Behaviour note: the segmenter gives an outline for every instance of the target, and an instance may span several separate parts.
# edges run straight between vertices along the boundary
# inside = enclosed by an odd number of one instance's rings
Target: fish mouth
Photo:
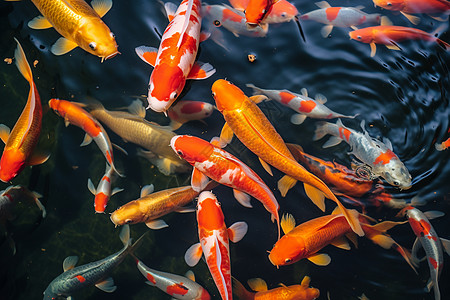
[[[110,59],[114,57],[118,54],[122,54],[118,51],[115,52],[107,56],[103,56],[101,61],[102,63],[106,60]]]
[[[259,25],[257,23],[247,22],[246,23],[247,30],[255,30]]]

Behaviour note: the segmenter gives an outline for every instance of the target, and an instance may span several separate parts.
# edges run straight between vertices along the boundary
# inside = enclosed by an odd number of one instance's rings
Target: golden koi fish
[[[84,0],[31,0],[43,16],[38,16],[29,22],[28,26],[33,29],[46,29],[52,27],[63,36],[51,47],[51,52],[55,55],[63,55],[78,47],[88,52],[101,58],[102,62],[119,54],[115,37],[106,24],[100,19],[112,8],[112,0],[93,0],[90,7]]]

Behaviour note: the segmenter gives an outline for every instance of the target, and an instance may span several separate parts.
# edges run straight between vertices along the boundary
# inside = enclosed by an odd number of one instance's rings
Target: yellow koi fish
[[[261,100],[261,97],[265,99],[265,96],[256,96],[249,98],[237,87],[225,80],[217,80],[212,87],[212,94],[215,99],[217,108],[224,116],[226,123],[222,131],[221,136],[222,143],[229,143],[234,133],[244,145],[259,157],[264,168],[271,174],[270,164],[289,176],[284,177],[279,181],[278,186],[284,196],[288,189],[294,185],[297,180],[304,182],[305,190],[307,194],[316,205],[324,211],[325,209],[324,198],[326,197],[335,201],[342,211],[351,227],[358,235],[363,236],[364,234],[358,220],[351,215],[340,202],[324,182],[297,163],[281,137],[263,113],[255,103]]]
[[[101,58],[102,62],[119,54],[115,37],[108,27],[101,19],[112,7],[112,0],[93,0],[90,7],[84,0],[31,0],[43,16],[39,16],[28,22],[28,26],[33,29],[45,29],[54,27],[56,31],[63,36],[51,47],[51,52],[55,55],[63,55],[78,47],[88,52]]]

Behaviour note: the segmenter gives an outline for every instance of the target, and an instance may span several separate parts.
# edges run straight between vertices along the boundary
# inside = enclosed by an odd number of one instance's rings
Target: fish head
[[[78,40],[77,38],[78,45],[86,51],[101,58],[102,58],[102,62],[107,59],[111,58],[120,53],[118,50],[118,46],[115,40],[115,36],[101,19],[92,19],[92,22],[87,22],[82,26],[80,28],[78,34]]]
[[[224,225],[224,216],[219,203],[215,195],[208,191],[204,191],[198,196],[197,209],[197,219],[199,228],[202,228],[208,230],[214,230],[222,228]]]
[[[373,35],[370,28],[361,28],[363,29],[359,29],[349,32],[350,39],[356,40],[360,42],[367,43],[371,43],[373,40]]]
[[[151,75],[149,85],[148,96],[149,108],[157,112],[165,112],[181,93],[185,84],[185,77],[182,70],[179,66],[174,66],[164,63],[157,64]]]
[[[95,195],[94,206],[96,214],[97,213],[104,213],[108,202],[110,197],[104,193],[102,192],[100,192]]]
[[[0,161],[0,180],[6,183],[10,181],[14,178],[22,171],[25,166],[26,158],[24,153],[18,149],[11,148],[4,151]]]
[[[44,297],[42,298],[45,300],[57,300],[59,295],[53,291],[53,281],[46,289],[43,293]]]
[[[373,0],[375,6],[377,6],[388,10],[399,11],[403,10],[405,8],[406,2],[405,0]]]
[[[303,279],[302,284],[298,284],[285,287],[290,290],[289,291],[289,295],[292,295],[292,299],[304,299],[311,300],[316,299],[320,296],[320,292],[318,288],[309,287],[309,282],[307,286],[305,283],[305,279],[304,281]]]
[[[288,22],[295,18],[295,16],[299,15],[299,12],[295,6],[289,2],[285,0],[280,0],[273,4],[273,5],[269,15],[267,17],[267,22],[270,23],[277,23]]]
[[[172,138],[170,144],[172,148],[179,157],[185,160],[192,165],[194,165],[197,163],[203,163],[209,159],[214,150],[214,146],[208,142],[202,139],[193,136],[183,135],[179,135]]]
[[[240,109],[243,103],[248,97],[238,87],[234,85],[230,82],[222,79],[218,79],[220,80],[215,81],[212,87],[212,95],[215,100],[217,108],[220,112]]]
[[[143,215],[140,209],[140,204],[136,201],[132,201],[122,206],[113,212],[110,217],[111,221],[117,226],[121,226],[127,224],[135,224],[141,222],[142,216]]]
[[[250,0],[245,12],[246,21],[247,29],[251,30],[255,28],[260,25],[260,24],[272,8],[272,1],[270,0],[264,0],[256,1]]]
[[[411,184],[412,178],[408,170],[404,164],[398,159],[391,159],[391,161],[383,166],[381,173],[381,177],[383,177],[389,184],[397,187],[402,190],[411,188]]]
[[[48,102],[49,107],[55,111],[55,113],[62,117],[64,117],[65,113],[65,111],[61,106],[62,101],[64,101],[65,100],[61,100],[52,98]]]
[[[294,263],[305,257],[305,248],[303,240],[301,238],[297,238],[291,235],[287,234],[277,241],[273,248],[270,252],[269,257],[270,262],[274,265],[278,267],[279,266],[289,265]]]

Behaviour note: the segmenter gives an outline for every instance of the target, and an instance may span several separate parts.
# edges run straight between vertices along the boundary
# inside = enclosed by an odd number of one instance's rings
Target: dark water
[[[395,150],[412,174],[414,187],[406,191],[388,189],[396,197],[407,201],[418,195],[425,205],[420,210],[439,210],[450,214],[449,160],[450,150],[437,153],[433,143],[446,140],[449,123],[449,55],[437,45],[418,41],[401,44],[403,51],[393,51],[379,45],[376,57],[371,59],[369,46],[348,39],[347,29],[335,28],[328,39],[320,37],[321,23],[303,22],[307,43],[302,42],[295,23],[272,25],[266,39],[237,38],[228,32],[223,31],[230,53],[211,41],[202,42],[199,60],[210,63],[218,70],[210,79],[192,82],[184,99],[201,100],[213,103],[210,88],[215,79],[226,78],[250,94],[244,84],[251,83],[264,88],[287,89],[298,92],[305,86],[311,95],[322,92],[328,99],[327,107],[347,115],[359,114],[358,118],[343,122],[348,126],[359,130],[360,120],[365,120],[370,134],[375,137],[389,137]],[[37,207],[26,203],[19,206],[16,219],[7,226],[16,244],[17,252],[13,257],[6,242],[1,245],[0,299],[40,299],[47,285],[62,272],[62,262],[68,255],[78,255],[82,264],[100,259],[120,249],[119,232],[110,221],[109,214],[93,214],[93,197],[87,189],[87,179],[91,177],[96,185],[104,170],[104,158],[95,144],[80,148],[84,133],[77,127],[64,127],[61,119],[50,111],[44,115],[41,147],[52,150],[51,159],[41,166],[25,169],[12,183],[26,186],[44,195],[42,201],[49,213],[45,219],[41,219]],[[145,94],[151,69],[135,55],[134,48],[140,45],[158,46],[159,39],[155,29],[162,33],[167,23],[157,1],[116,1],[104,19],[116,36],[121,55],[101,64],[99,59],[79,49],[58,58],[51,54],[48,49],[60,36],[52,29],[38,31],[27,28],[26,23],[39,13],[31,2],[0,3],[0,58],[12,57],[16,45],[12,37],[19,39],[30,62],[40,61],[32,72],[44,105],[52,97],[82,102],[87,96],[98,98],[108,109],[127,106],[135,95]],[[363,292],[371,299],[434,299],[433,293],[423,291],[429,276],[428,265],[421,263],[418,277],[395,250],[385,250],[365,239],[359,239],[359,248],[348,251],[327,247],[322,251],[331,255],[332,261],[328,267],[318,267],[305,260],[277,270],[266,257],[276,239],[276,230],[264,208],[253,199],[254,209],[243,208],[233,198],[231,188],[219,187],[214,190],[221,203],[228,225],[243,220],[249,223],[249,233],[240,243],[231,245],[232,274],[242,281],[261,276],[272,289],[280,282],[289,285],[299,283],[305,274],[311,277],[311,285],[321,290],[321,300],[329,293],[331,299],[357,299]],[[171,226],[162,230],[149,232],[137,254],[151,268],[183,275],[189,268],[182,259],[186,249],[198,240],[195,214],[174,214],[162,218]],[[137,198],[142,185],[153,183],[158,190],[189,183],[189,175],[165,176],[143,159],[136,156],[135,147],[111,133],[111,140],[127,149],[129,157],[116,152],[116,164],[127,176],[115,182],[126,190],[112,197],[107,208],[108,213],[125,203]],[[351,161],[346,144],[325,150],[321,148],[322,142],[311,142],[316,121],[308,119],[299,127],[288,122],[292,111],[273,102],[260,104],[262,109],[286,141],[302,145],[307,153],[350,166]],[[254,155],[236,139],[225,149],[236,155],[256,171],[273,190],[280,204],[280,215],[287,212],[294,214],[298,224],[322,215],[305,195],[302,186],[298,185],[283,199],[276,189],[276,181],[283,175],[276,171],[273,178],[264,171]],[[147,285],[129,257],[113,274],[118,290],[110,295],[92,287],[75,294],[75,299],[169,299],[167,295]],[[0,122],[13,127],[25,104],[29,87],[14,66],[0,62]],[[176,133],[197,135],[207,140],[219,134],[223,121],[221,114],[217,112],[207,120],[207,126],[198,122],[187,123]],[[193,270],[198,280],[216,300],[220,297],[204,262],[200,262]],[[391,236],[404,247],[411,248],[415,237],[408,224],[390,230]],[[446,256],[440,283],[442,299],[450,299],[450,259]],[[446,216],[431,222],[441,237],[450,238],[450,218]],[[333,6],[353,6],[364,4],[367,12],[382,12],[370,1],[334,1]],[[368,209],[371,216],[379,220],[394,219],[397,209]],[[430,33],[442,24],[424,15],[418,27]],[[313,2],[293,0],[300,13],[317,9]],[[397,25],[410,26],[407,20],[398,14],[382,11]],[[132,226],[132,236],[137,237],[149,230],[142,224]],[[167,122],[162,116],[149,112],[147,118],[161,123]],[[255,53],[258,59],[253,64],[246,61],[249,53]],[[441,35],[442,40],[450,41],[448,30]],[[9,185],[1,184],[1,190]],[[334,206],[328,203],[328,211]]]

